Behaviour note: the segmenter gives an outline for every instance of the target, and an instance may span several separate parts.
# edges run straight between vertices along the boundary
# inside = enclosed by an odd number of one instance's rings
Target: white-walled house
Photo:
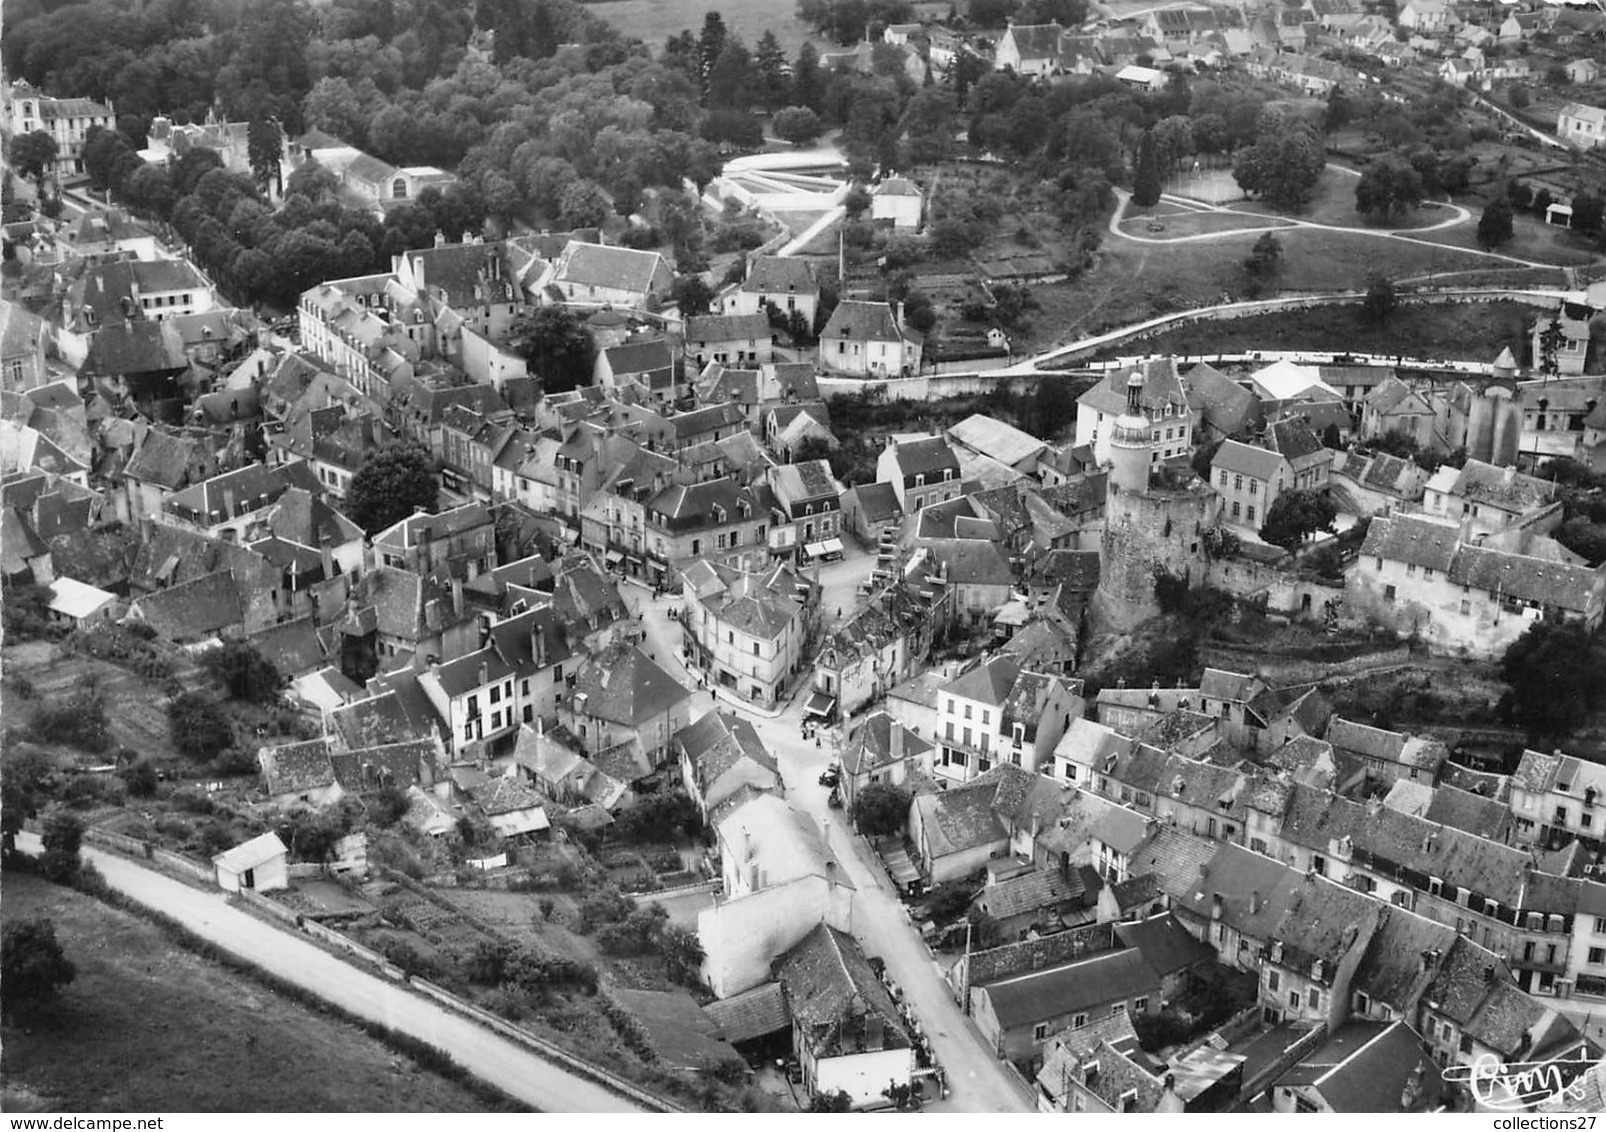
[[[212,858],[218,884],[225,891],[235,893],[245,891],[262,892],[288,888],[288,851],[276,834],[268,832],[217,855]]]
[[[726,998],[769,980],[773,963],[822,924],[843,932],[851,931],[854,887],[830,849],[825,835],[809,816],[791,807],[783,798],[766,792],[729,811],[718,824],[716,833],[724,889],[714,905],[698,914],[698,932],[705,954],[702,975],[717,997]]]
[[[819,351],[819,363],[828,370],[862,376],[898,376],[918,373],[924,338],[903,325],[900,310],[885,302],[845,300],[838,304],[821,335]]]
[[[923,219],[923,195],[918,185],[905,177],[890,177],[878,183],[872,191],[871,221],[889,221],[896,230],[913,231],[919,228]]]
[[[1565,142],[1578,148],[1590,149],[1606,144],[1606,109],[1579,103],[1569,103],[1558,114],[1557,135]]]

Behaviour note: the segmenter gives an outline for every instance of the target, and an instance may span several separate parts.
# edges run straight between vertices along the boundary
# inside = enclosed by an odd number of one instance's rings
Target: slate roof
[[[648,1043],[662,1063],[673,1068],[696,1071],[732,1064],[746,1068],[740,1054],[723,1038],[720,1025],[684,990],[662,991],[613,988],[608,993],[644,1030]]]
[[[866,523],[872,526],[889,522],[898,522],[903,517],[894,486],[887,481],[852,486],[847,492],[854,494]]]
[[[331,722],[348,747],[358,749],[412,739],[418,733],[417,723],[407,709],[400,694],[396,690],[387,689],[331,711]],[[424,701],[431,717],[433,712]]]
[[[759,256],[750,258],[747,275],[741,286],[742,291],[752,293],[770,293],[785,292],[803,294],[818,294],[819,288],[806,262],[796,257]]]
[[[1379,557],[1389,561],[1400,562],[1447,572],[1455,558],[1459,534],[1457,527],[1410,516],[1396,515],[1375,517],[1370,525],[1361,552],[1362,556]]]
[[[570,702],[576,713],[628,727],[637,727],[689,697],[691,693],[633,644],[617,643],[583,663],[575,675]]]
[[[435,741],[428,739],[417,739],[331,753],[330,760],[336,779],[347,792],[366,793],[393,786],[404,790],[415,785],[428,785],[429,779],[425,768],[432,765],[438,753]]]
[[[1237,434],[1252,424],[1259,411],[1259,402],[1249,391],[1207,363],[1198,363],[1183,378],[1189,406],[1201,415],[1203,423],[1225,435]]]
[[[1160,993],[1160,977],[1136,949],[1108,952],[1057,967],[1011,977],[976,989],[985,994],[1002,1029],[1011,1030],[1105,1004]]]
[[[170,322],[136,319],[126,325],[116,322],[105,325],[95,333],[81,370],[84,375],[113,377],[157,373],[177,373],[189,365],[179,331]]]
[[[791,1016],[781,984],[777,982],[766,982],[734,996],[713,1002],[703,1008],[705,1012],[718,1026],[726,1041],[737,1043],[772,1034],[790,1028]]]
[[[1217,472],[1224,470],[1269,482],[1276,478],[1283,461],[1277,452],[1229,439],[1222,444],[1212,460],[1212,469]]]
[[[976,539],[953,538],[932,540],[930,550],[945,568],[947,582],[956,585],[1010,586],[1014,580],[1014,573],[1007,552],[995,542]]]
[[[808,1033],[817,1035],[816,1053],[821,1056],[842,1048],[842,1031],[855,1028],[848,1024],[867,1018],[879,1020],[888,1049],[906,1046],[909,1042],[896,1006],[885,986],[873,973],[858,942],[851,936],[821,923],[775,963],[776,977],[784,988],[791,1015]]]
[[[939,437],[898,443],[894,450],[899,471],[906,477],[924,474],[931,483],[935,474],[949,469],[957,474],[960,468],[959,462],[946,441]]]
[[[1513,820],[1511,812],[1503,802],[1441,783],[1433,792],[1432,800],[1424,816],[1431,822],[1439,823],[1490,839],[1505,840]]]
[[[1062,906],[1074,902],[1083,903],[1084,891],[1079,877],[1069,878],[1058,869],[1037,870],[989,885],[975,897],[974,905],[996,920],[1006,920],[1023,915],[1041,912],[1051,916]]]
[[[979,784],[979,779],[970,783],[933,794],[920,794],[914,798],[914,808],[919,812],[926,842],[933,857],[941,857],[968,849],[1006,840],[1008,831],[993,808],[995,788],[992,784]]]
[[[1265,443],[1268,448],[1283,455],[1291,464],[1306,458],[1323,455],[1327,451],[1309,423],[1298,415],[1278,420],[1267,429]]]
[[[933,748],[933,744],[917,735],[884,711],[876,711],[852,732],[842,757],[843,769],[850,774],[863,774],[892,763],[892,732],[895,727],[902,732],[902,757],[918,759]]]
[[[160,637],[173,642],[188,642],[211,636],[223,629],[243,623],[244,609],[233,575],[224,569],[139,598],[135,603],[141,617]]]
[[[910,336],[901,332],[896,322],[893,309],[889,303],[852,300],[843,300],[837,305],[821,335],[821,341],[839,339],[864,342],[875,341],[898,341]]]
[[[1450,582],[1491,593],[1580,613],[1587,611],[1596,595],[1606,583],[1606,568],[1591,568],[1477,546],[1461,546],[1448,573]]]
[[[1011,25],[1006,31],[1003,38],[1010,40],[1022,62],[1058,58],[1059,41],[1064,29],[1057,22],[1039,25]]]
[[[685,339],[687,343],[714,343],[739,340],[756,340],[768,343],[773,333],[765,314],[688,316],[685,325]]]
[[[659,253],[571,241],[558,259],[555,277],[558,281],[640,293],[651,292],[653,275],[660,270],[668,271]]]
[[[661,338],[625,343],[606,348],[603,352],[611,372],[617,377],[668,372],[673,373],[673,358],[667,341]],[[667,386],[669,380],[660,383]],[[654,388],[661,384],[654,382]]]
[[[309,615],[262,629],[248,636],[247,641],[267,659],[272,661],[281,674],[291,678],[322,666],[326,659],[326,651],[318,635],[314,618]]]
[[[773,470],[775,490],[782,502],[788,504],[821,499],[838,500],[844,490],[833,474],[827,460],[818,459],[799,463],[785,464]]]
[[[1502,468],[1470,458],[1456,477],[1452,493],[1470,502],[1476,502],[1519,512],[1547,505],[1556,498],[1555,484],[1508,468]]]
[[[1310,1087],[1337,1113],[1389,1113],[1401,1111],[1402,1094],[1415,1073],[1421,1073],[1420,1094],[1412,1109],[1420,1112],[1437,1106],[1445,1085],[1421,1038],[1404,1022],[1381,1023],[1356,1021],[1346,1025],[1277,1080],[1278,1087]]]
[[[1215,950],[1186,931],[1173,915],[1168,912],[1141,920],[1118,923],[1113,928],[1116,936],[1125,947],[1137,950],[1150,968],[1163,978],[1182,972],[1215,959]]]
[[[336,782],[330,759],[330,742],[321,738],[308,741],[261,748],[258,752],[258,759],[267,793],[271,796],[297,794],[330,786]]]
[[[982,661],[942,688],[944,694],[1002,706],[1021,673],[1018,662],[1011,656],[998,655]]]

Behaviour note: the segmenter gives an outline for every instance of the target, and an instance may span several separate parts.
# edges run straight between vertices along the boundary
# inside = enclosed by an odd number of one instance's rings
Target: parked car
[[[828,798],[828,807],[835,809],[839,809],[843,808],[843,802],[839,789],[833,788]]]
[[[833,763],[820,775],[818,781],[820,785],[834,788],[839,786],[841,770],[839,765]]]

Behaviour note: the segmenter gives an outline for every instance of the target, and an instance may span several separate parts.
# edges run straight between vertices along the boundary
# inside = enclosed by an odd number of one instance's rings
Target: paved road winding
[[[121,857],[86,847],[82,851],[115,890],[170,917],[198,935],[345,1010],[441,1048],[482,1079],[541,1111],[632,1113],[647,1111],[602,1087],[538,1057],[529,1050],[388,981],[348,964],[296,935],[275,928],[229,905],[221,892],[202,891]],[[18,837],[18,849],[31,853],[40,851],[37,836],[25,833]]]

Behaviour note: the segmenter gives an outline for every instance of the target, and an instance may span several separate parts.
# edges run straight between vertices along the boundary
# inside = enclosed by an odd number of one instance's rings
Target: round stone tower
[[[1186,468],[1153,468],[1152,425],[1142,411],[1143,376],[1135,371],[1127,385],[1127,409],[1115,423],[1110,443],[1111,460],[1106,499],[1106,524],[1101,545],[1101,571],[1093,609],[1096,625],[1124,630],[1160,613],[1154,587],[1158,572],[1170,573],[1194,587],[1203,584],[1208,560],[1201,547],[1202,532],[1215,523],[1220,497]]]
[[[1134,370],[1128,381],[1126,410],[1115,422],[1111,435],[1110,446],[1112,465],[1110,476],[1110,485],[1123,492],[1140,493],[1147,490],[1150,473],[1152,446],[1151,426],[1141,408],[1141,397],[1145,382],[1140,371]]]

